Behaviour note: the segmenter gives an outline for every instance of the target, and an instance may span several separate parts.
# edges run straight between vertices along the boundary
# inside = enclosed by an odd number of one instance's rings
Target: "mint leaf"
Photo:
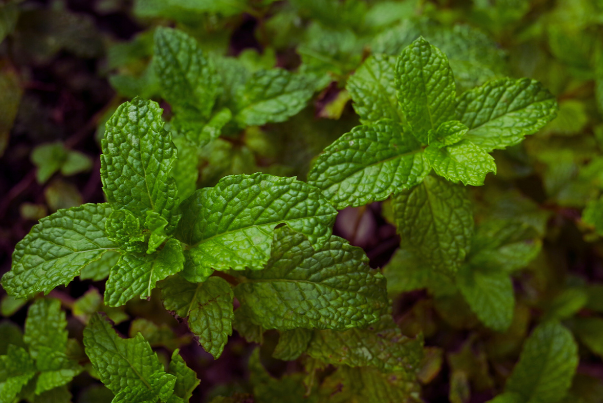
[[[461,182],[466,185],[480,186],[484,184],[484,179],[488,172],[492,172],[496,173],[496,165],[493,157],[488,154],[485,150],[466,140],[462,140],[455,144],[443,147],[439,146],[438,142],[433,143],[426,148],[424,154],[427,161],[437,174],[455,183]]]
[[[173,312],[180,317],[187,320],[189,327],[205,350],[216,358],[220,356],[228,338],[232,334],[233,306],[233,292],[231,286],[223,279],[219,277],[210,277],[204,283],[195,284],[187,281],[180,276],[173,276],[161,284],[163,302],[166,309]]]
[[[121,210],[114,210],[106,221],[105,224],[105,229],[108,239],[120,246],[120,249],[124,251],[144,251],[145,247],[144,243],[145,238],[138,218],[128,210],[123,209]]]
[[[427,176],[422,183],[412,189],[403,191],[392,199],[394,219],[401,237],[403,245],[408,246],[418,259],[437,271],[451,274],[455,273],[469,251],[473,229],[473,217],[471,204],[467,197],[465,188],[434,176]]]
[[[281,360],[290,361],[297,359],[302,354],[306,351],[309,343],[313,336],[313,332],[308,329],[300,328],[296,329],[280,332],[279,341],[273,353],[273,357]]]
[[[252,353],[248,365],[250,373],[250,383],[253,387],[253,401],[259,403],[269,403],[281,401],[285,395],[288,403],[304,403],[309,400],[304,397],[305,393],[299,374],[286,375],[279,379],[273,378],[264,368],[260,360],[259,349],[255,349]]]
[[[249,317],[245,314],[244,310],[239,308],[234,313],[233,327],[239,334],[242,337],[249,343],[263,343],[263,335],[264,329],[259,325],[257,325],[251,321]]]
[[[183,217],[177,230],[177,236],[184,242],[192,246],[189,251],[196,272],[206,273],[208,269],[225,270],[229,269],[242,270],[247,267],[256,270],[261,270],[269,257],[274,229],[278,224],[285,223],[295,230],[307,235],[312,242],[319,246],[323,245],[330,237],[332,225],[337,213],[330,205],[317,188],[291,178],[284,178],[259,173],[251,175],[238,175],[225,177],[214,187],[199,190],[182,204]],[[192,274],[187,270],[187,278]]]
[[[73,150],[67,150],[63,144],[59,142],[44,144],[36,147],[31,154],[31,160],[37,168],[36,177],[38,183],[44,183],[56,172],[60,171],[65,176],[73,175],[77,173],[89,170],[92,166],[92,162],[90,158],[84,154]]]
[[[417,369],[423,356],[423,342],[421,338],[413,339],[404,336],[392,318],[391,311],[382,315],[379,321],[365,328],[360,328],[343,331],[322,330],[314,332],[314,336],[307,350],[307,354],[322,362],[337,365],[343,364],[354,367],[372,366],[384,371],[404,371],[412,373]]]
[[[386,294],[385,280],[380,273],[373,274],[362,249],[349,245],[345,240],[332,235],[324,246],[315,248],[304,235],[293,231],[287,225],[275,231],[272,253],[265,269],[260,271],[246,270],[243,274],[247,279],[235,288],[235,294],[241,305],[252,321],[267,329],[291,330],[296,328],[343,329],[365,326],[378,320],[382,311],[389,305]]]
[[[538,238],[538,233],[535,228],[517,219],[491,219],[479,225],[473,237],[472,246],[472,251],[468,258],[469,263],[473,266],[510,273],[516,270],[524,268],[537,256],[541,249],[542,243]]]
[[[207,59],[198,45],[196,40],[182,31],[163,27],[158,27],[155,32],[154,66],[160,81],[163,98],[173,107],[176,113],[198,118],[208,118],[220,91],[220,78],[217,74],[211,60]]]
[[[166,232],[166,228],[168,224],[167,220],[157,213],[151,210],[147,210],[146,215],[145,226],[150,232],[150,236],[148,242],[148,247],[146,253],[149,254],[155,252],[160,245],[168,238],[168,234]]]
[[[537,81],[525,78],[516,80],[506,78],[491,81],[464,93],[459,97],[456,109],[457,118],[470,129],[465,138],[489,152],[495,149],[503,149],[518,143],[527,135],[535,133],[556,116],[557,103],[554,97]]]
[[[441,148],[455,144],[462,140],[468,131],[469,129],[461,122],[454,120],[443,122],[436,130],[431,130],[428,134],[428,144],[437,146],[437,148]]]
[[[525,343],[519,360],[506,384],[505,393],[514,393],[521,396],[521,402],[538,403],[549,403],[557,402],[565,396],[570,385],[578,363],[578,355],[577,346],[570,332],[557,322],[548,322],[540,325],[535,329]]]
[[[241,127],[257,125],[263,125],[270,122],[283,122],[303,109],[313,94],[313,87],[306,77],[282,69],[260,70],[253,74],[244,87],[238,88],[236,95],[236,110],[235,119]]]
[[[72,396],[67,386],[63,386],[56,388],[52,389],[40,394],[35,397],[33,403],[68,403],[72,402]]]
[[[156,354],[152,350],[150,346],[140,334],[131,339],[123,339],[118,336],[109,323],[98,314],[94,314],[84,332],[84,342],[86,353],[95,369],[98,373],[102,382],[116,395],[114,402],[156,402],[160,400],[166,402],[173,392],[176,381],[176,376],[166,373]]]
[[[0,401],[5,402],[13,402],[24,386],[35,376],[36,372],[33,361],[26,350],[18,346],[8,345],[7,355],[0,356]]]
[[[123,305],[131,299],[137,296],[141,298],[149,298],[156,282],[164,279],[169,276],[177,273],[183,269],[184,257],[181,243],[175,239],[170,239],[160,251],[150,255],[143,252],[127,252],[112,269],[106,284],[105,299],[106,304],[113,307]]]
[[[397,100],[395,87],[391,84],[395,81],[396,73],[395,69],[396,59],[393,57],[385,55],[374,55],[367,59],[348,80],[346,87],[352,97],[354,109],[359,116],[361,122],[365,124],[377,121],[383,119],[390,119],[399,122],[404,121],[403,114]]]
[[[458,287],[472,310],[486,326],[496,331],[503,332],[507,330],[512,322],[515,302],[514,296],[513,285],[508,273],[495,270],[489,270],[474,266],[464,265],[459,271],[456,278]]]
[[[177,348],[172,355],[169,367],[169,373],[176,377],[176,381],[174,389],[174,396],[180,397],[183,401],[188,402],[191,397],[194,390],[199,384],[200,382],[197,378],[195,371],[189,368],[179,354],[179,350]]]
[[[428,132],[438,128],[440,124],[455,118],[455,99],[456,93],[453,73],[449,66],[447,57],[438,49],[421,37],[407,47],[397,59],[396,70],[396,86],[398,90],[398,98],[406,119],[412,130],[413,135],[423,144],[428,143]]]
[[[383,120],[374,124],[358,126],[342,136],[326,149],[319,157],[308,175],[308,183],[321,189],[326,198],[339,210],[349,206],[361,206],[373,201],[380,201],[389,197],[392,193],[411,188],[420,183],[430,170],[428,164],[424,159],[420,144],[410,135],[404,132],[402,125],[389,120]]]
[[[105,137],[102,141],[103,154],[101,156],[101,177],[105,194],[108,200],[115,209],[126,209],[136,215],[152,210],[163,216],[173,227],[177,220],[175,208],[177,201],[177,189],[171,173],[177,157],[177,152],[169,133],[163,129],[162,110],[156,102],[136,98],[132,101],[122,104],[106,123]]]
[[[41,371],[36,382],[35,393],[38,395],[45,392],[67,384],[76,376],[82,372],[83,368],[78,365],[77,362],[70,360],[64,352],[57,351],[55,347],[39,347],[38,352],[39,353],[36,359],[36,367],[38,371]]]
[[[38,357],[38,349],[45,348],[61,352],[64,352],[67,346],[68,333],[66,329],[67,325],[65,312],[61,311],[61,304],[59,300],[55,299],[40,299],[31,305],[28,311],[25,327],[24,341],[28,344],[30,353],[33,358]]]
[[[9,294],[19,298],[27,298],[38,292],[48,293],[58,285],[67,284],[88,265],[102,258],[104,254],[117,251],[119,246],[108,239],[105,233],[105,221],[110,215],[112,211],[108,204],[86,204],[81,206],[64,210],[60,210],[53,214],[40,220],[39,224],[35,225],[27,236],[18,243],[13,254],[12,269],[3,276],[2,284]]]
[[[84,280],[89,279],[93,281],[98,281],[106,279],[109,275],[111,268],[116,265],[121,256],[120,252],[114,251],[106,251],[98,260],[94,261],[83,267],[80,273],[80,279]]]

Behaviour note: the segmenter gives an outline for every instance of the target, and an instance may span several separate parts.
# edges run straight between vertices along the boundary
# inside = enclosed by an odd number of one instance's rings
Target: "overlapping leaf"
[[[361,249],[350,245],[340,237],[332,236],[323,247],[314,248],[311,243],[303,234],[297,233],[285,226],[276,230],[271,257],[264,270],[258,271],[248,270],[244,272],[245,280],[235,288],[235,295],[241,303],[241,308],[256,323],[267,329],[291,330],[297,328],[335,329],[339,330],[365,326],[377,321],[385,308],[389,305],[386,294],[385,280],[381,274],[372,273],[368,264],[368,260]]]

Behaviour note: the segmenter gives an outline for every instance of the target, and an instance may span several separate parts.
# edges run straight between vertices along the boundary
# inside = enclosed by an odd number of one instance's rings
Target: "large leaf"
[[[340,210],[348,206],[361,206],[373,201],[379,201],[388,198],[392,193],[411,188],[420,183],[429,172],[429,165],[425,160],[419,143],[409,133],[404,133],[402,125],[390,120],[383,120],[374,124],[355,127],[350,133],[346,133],[326,149],[318,158],[308,176],[308,182],[322,190],[324,195]]]
[[[398,99],[403,110],[407,121],[417,139],[425,145],[428,141],[428,131],[437,129],[441,123],[455,119],[455,101],[456,93],[453,73],[444,54],[421,37],[406,48],[398,58],[396,66],[396,85],[398,89]]]
[[[427,176],[423,183],[409,190],[404,191],[393,198],[394,219],[402,239],[402,243],[414,252],[415,256],[432,268],[445,273],[455,273],[469,251],[473,229],[473,217],[471,204],[467,197],[465,187],[453,184],[444,179],[432,176]]]
[[[362,249],[349,245],[345,240],[332,235],[325,245],[315,249],[307,238],[285,226],[276,230],[271,257],[264,270],[258,271],[247,270],[242,274],[247,278],[235,288],[235,294],[245,312],[256,323],[267,329],[291,330],[296,328],[337,329],[346,329],[365,326],[377,321],[385,308],[389,306],[386,294],[385,280],[381,274],[372,272]]]
[[[206,351],[216,358],[220,356],[228,338],[232,334],[233,308],[233,292],[231,287],[224,279],[217,277],[210,277],[204,283],[195,284],[187,281],[180,276],[174,276],[161,283],[162,297],[165,308],[182,318],[187,320],[189,327]]]
[[[554,97],[537,81],[525,78],[516,80],[506,78],[487,82],[483,85],[463,93],[459,98],[456,110],[457,118],[469,128],[466,139],[488,151],[505,148],[519,143],[525,136],[536,132],[556,116],[557,103]]]
[[[48,293],[58,285],[67,284],[87,266],[103,258],[105,254],[115,252],[119,246],[108,239],[105,233],[105,221],[111,215],[112,210],[108,204],[86,204],[79,207],[59,211],[41,220],[39,224],[35,225],[26,237],[18,243],[13,254],[12,269],[3,276],[2,285],[11,295],[21,298],[26,298],[38,292]]]
[[[162,110],[156,102],[136,98],[132,101],[122,104],[106,123],[105,137],[102,141],[103,154],[101,156],[101,177],[106,198],[116,210],[124,208],[136,215],[141,215],[150,210],[157,212],[174,226],[176,219],[174,209],[177,202],[177,190],[175,182],[170,176],[177,157],[177,151],[171,139],[170,133],[163,129]]]
[[[337,213],[317,188],[291,178],[282,178],[265,174],[258,173],[251,175],[239,175],[223,178],[215,187],[200,189],[182,204],[183,216],[177,231],[178,238],[190,245],[191,269],[185,268],[185,277],[194,279],[197,273],[207,273],[207,269],[225,270],[262,269],[269,257],[274,230],[278,224],[285,223],[294,229],[308,236],[310,240],[318,246],[323,245],[329,238],[334,220]]]

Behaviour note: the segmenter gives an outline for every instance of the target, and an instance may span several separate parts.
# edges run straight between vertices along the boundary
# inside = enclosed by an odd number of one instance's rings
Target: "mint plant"
[[[99,125],[101,196],[92,191],[99,178],[90,176],[80,197],[95,202],[55,211],[79,201],[48,203],[51,211],[16,245],[10,270],[3,275],[0,315],[25,321],[25,335],[11,322],[0,322],[0,402],[167,402],[351,402],[388,403],[426,401],[521,403],[597,402],[603,387],[587,370],[598,366],[603,325],[598,266],[602,219],[600,83],[600,7],[584,2],[527,2],[509,7],[500,2],[405,2],[352,0],[327,2],[309,0],[212,2],[135,0],[130,16],[141,24],[130,43],[108,38],[107,58],[98,62],[117,94],[86,126]],[[42,145],[31,145],[33,170],[0,204],[5,210],[29,183],[59,195],[61,187],[44,185],[59,172],[75,190],[93,164],[78,128],[70,139],[41,134]],[[39,51],[55,37],[40,35],[39,46],[24,46],[30,27],[52,23],[14,1],[0,8],[0,35],[9,41],[0,53],[16,51],[15,66]],[[25,111],[16,110],[21,94],[8,97],[9,124],[17,116],[16,133],[23,132]],[[62,33],[47,54],[73,52],[78,43]],[[23,217],[43,217],[47,210],[36,198]],[[11,65],[0,64],[0,82],[18,79]],[[9,145],[17,159],[29,143],[18,137]],[[23,101],[29,108],[36,83],[26,83]],[[114,13],[117,2],[99,2],[102,13]],[[0,116],[0,150],[6,145],[5,122]]]

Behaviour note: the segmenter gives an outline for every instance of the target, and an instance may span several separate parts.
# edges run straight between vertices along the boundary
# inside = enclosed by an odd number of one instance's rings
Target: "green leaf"
[[[168,224],[167,220],[157,213],[151,210],[147,210],[146,215],[145,226],[150,232],[150,236],[148,242],[148,247],[146,253],[150,254],[156,251],[159,246],[168,238],[168,234],[166,232],[166,227]]]
[[[0,303],[0,315],[4,317],[10,317],[18,311],[27,304],[28,300],[24,299],[20,299],[13,297],[9,295],[4,295]]]
[[[176,381],[176,376],[166,373],[162,365],[148,343],[140,334],[131,339],[123,339],[119,337],[108,322],[96,313],[84,331],[84,343],[86,352],[94,368],[98,373],[101,380],[116,396],[113,402],[148,402],[167,401],[173,392]]]
[[[473,237],[471,253],[468,257],[469,264],[480,268],[510,273],[516,270],[524,268],[537,256],[541,249],[542,243],[538,238],[538,234],[536,229],[518,219],[491,219],[480,224]]]
[[[57,351],[56,347],[43,347],[39,346],[37,351],[36,364],[37,371],[41,371],[36,382],[35,394],[39,394],[67,384],[84,369],[78,365],[77,362],[70,360],[64,352]]]
[[[413,135],[425,145],[428,141],[428,131],[437,129],[441,123],[455,119],[455,99],[456,93],[453,73],[449,66],[447,57],[438,49],[420,37],[404,50],[397,60],[396,69],[396,86],[398,90],[398,98],[406,119],[412,130]]]
[[[599,235],[603,235],[603,197],[596,200],[592,200],[588,203],[583,211],[582,216],[582,220],[587,224],[593,227]]]
[[[401,331],[393,320],[390,311],[381,316],[380,320],[368,327],[352,329],[346,331],[316,330],[307,351],[308,355],[322,362],[337,365],[344,364],[353,367],[362,367],[371,366],[387,372],[398,371],[413,373],[418,368],[423,356],[423,338],[411,339],[403,335]]]
[[[26,350],[18,346],[8,345],[7,355],[0,356],[0,401],[5,402],[13,402],[24,386],[36,375],[36,371],[33,361]]]
[[[84,323],[88,323],[90,317],[96,312],[104,312],[107,316],[115,325],[129,319],[128,315],[124,313],[123,309],[107,307],[103,302],[103,297],[96,288],[91,288],[82,296],[73,303],[72,310],[73,315],[77,317]],[[135,321],[132,323],[136,323],[136,319]]]
[[[80,278],[83,280],[90,279],[93,281],[98,281],[106,279],[109,275],[111,268],[116,265],[121,256],[121,254],[116,251],[107,251],[99,259],[95,261],[90,263],[81,269]]]
[[[234,313],[233,327],[239,334],[242,337],[249,343],[257,343],[261,344],[263,341],[263,333],[264,329],[259,325],[252,322],[242,309],[237,309]]]
[[[162,280],[169,276],[182,271],[184,263],[184,257],[181,243],[175,239],[169,239],[161,250],[151,255],[138,252],[127,252],[111,270],[110,276],[106,283],[105,302],[108,306],[118,306],[123,305],[132,298],[138,296],[142,299],[149,298],[157,282]]]
[[[39,348],[43,347],[61,352],[64,352],[67,346],[68,334],[66,328],[67,324],[65,312],[61,310],[61,304],[59,300],[55,299],[40,299],[31,305],[29,309],[25,325],[24,341],[28,344],[30,353],[33,358],[37,358]]]
[[[189,327],[205,350],[216,358],[220,356],[228,338],[232,334],[233,308],[233,292],[231,286],[223,279],[219,277],[210,277],[204,283],[195,284],[187,281],[180,276],[173,276],[161,284],[163,302],[166,309],[173,312],[180,317],[187,320]]]
[[[499,332],[503,332],[507,330],[512,322],[515,303],[513,285],[508,273],[495,270],[485,270],[479,267],[464,265],[459,271],[456,278],[458,287],[472,310],[487,327]]]
[[[392,199],[395,222],[402,240],[402,244],[410,248],[418,259],[437,271],[451,274],[455,273],[469,251],[473,229],[473,216],[471,204],[467,197],[465,188],[434,176],[427,176],[421,184],[412,189],[404,191]]]
[[[291,73],[285,69],[275,69],[259,71],[253,74],[244,87],[238,89],[236,95],[236,110],[235,119],[241,127],[256,125],[263,125],[270,122],[283,122],[303,109],[306,105],[313,93],[313,87],[307,78],[301,75]]]
[[[18,243],[13,254],[12,269],[3,276],[2,284],[9,294],[19,298],[27,298],[38,292],[48,293],[58,285],[67,284],[88,265],[102,258],[104,254],[116,251],[119,246],[108,239],[105,233],[105,221],[110,215],[112,211],[108,204],[86,204],[79,207],[59,211],[40,220],[39,224],[35,225],[27,236]]]
[[[395,87],[391,84],[395,81],[396,74],[395,69],[396,58],[385,55],[374,55],[367,59],[348,81],[346,87],[352,97],[354,109],[359,116],[360,120],[363,124],[374,122],[383,119],[390,119],[399,122],[404,121],[403,114],[397,100]]]
[[[200,383],[195,372],[188,367],[180,355],[179,350],[175,350],[172,355],[171,361],[169,367],[169,373],[176,377],[176,381],[174,389],[174,396],[177,396],[181,398],[187,403],[191,397],[194,390]]]
[[[295,230],[307,235],[311,241],[319,247],[329,239],[333,222],[337,213],[330,205],[317,188],[291,178],[282,178],[265,174],[258,173],[251,175],[238,175],[225,177],[214,187],[199,190],[182,204],[183,217],[177,231],[177,236],[184,242],[192,246],[189,251],[196,271],[205,273],[208,269],[225,270],[229,269],[240,270],[247,268],[261,270],[269,257],[274,230],[278,224],[285,223]]]
[[[154,66],[161,84],[162,95],[165,99],[174,109],[177,114],[185,114],[192,117],[208,118],[220,91],[220,76],[216,73],[212,61],[205,57],[194,38],[181,31],[163,27],[158,27],[155,32]]]
[[[45,144],[35,147],[31,154],[31,161],[37,167],[36,176],[37,183],[43,184],[56,172],[60,169],[67,157],[67,152],[62,143],[56,141],[55,143]]]
[[[19,13],[18,1],[12,0],[14,1],[10,1],[0,4],[0,43],[4,40],[6,36],[12,33],[16,25],[18,19]]]
[[[102,141],[103,154],[101,156],[101,177],[105,194],[108,200],[115,209],[126,209],[136,215],[143,215],[149,209],[161,214],[174,227],[178,218],[176,214],[177,192],[176,184],[171,176],[171,172],[177,157],[177,150],[172,142],[170,133],[163,129],[162,110],[156,102],[136,98],[132,101],[122,104],[106,123],[105,137]]]
[[[468,128],[459,121],[453,120],[442,123],[436,130],[431,130],[428,134],[428,144],[437,146],[437,148],[441,148],[455,144],[462,140],[468,131]]]
[[[484,184],[484,180],[488,172],[492,172],[496,173],[496,165],[493,157],[488,154],[484,149],[466,140],[462,140],[455,144],[443,147],[439,147],[437,142],[430,145],[425,149],[425,158],[437,174],[455,183],[461,182],[466,185],[480,186]]]
[[[72,396],[67,386],[61,386],[48,391],[44,392],[39,395],[35,396],[33,403],[72,403]]]
[[[341,330],[369,325],[379,319],[383,310],[389,305],[386,294],[385,280],[381,274],[372,272],[362,249],[349,245],[345,240],[332,235],[326,244],[315,249],[305,236],[285,226],[275,231],[272,254],[265,269],[260,271],[247,270],[243,273],[247,279],[235,288],[235,295],[252,321],[267,329],[291,330],[296,328],[337,329]]]
[[[299,356],[305,352],[313,335],[312,331],[308,329],[299,328],[281,332],[280,334],[278,343],[273,353],[273,357],[282,360],[289,361],[296,360]]]
[[[531,403],[552,403],[557,402],[565,396],[570,385],[578,363],[578,355],[577,346],[570,332],[557,322],[548,322],[540,325],[535,329],[525,343],[519,360],[506,384],[505,393],[510,392],[521,396],[521,401]]]
[[[487,82],[483,85],[463,93],[458,100],[456,111],[458,119],[469,128],[466,139],[488,151],[496,149],[503,149],[521,142],[526,135],[534,134],[556,116],[557,103],[554,97],[537,81],[525,78],[516,80],[506,78]]]
[[[410,135],[404,132],[401,124],[388,120],[383,120],[374,124],[358,126],[342,136],[326,149],[319,157],[308,175],[308,183],[321,189],[326,198],[339,210],[349,206],[361,206],[373,201],[380,201],[399,191],[412,188],[421,182],[430,170],[428,163],[424,160],[420,144]]]
[[[347,366],[341,366],[336,372],[325,380],[321,386],[319,391],[321,398],[320,402],[345,403],[395,403],[412,401],[418,398],[420,390],[415,374],[409,371],[398,371],[390,373],[384,373],[375,368],[365,367],[351,368]]]

